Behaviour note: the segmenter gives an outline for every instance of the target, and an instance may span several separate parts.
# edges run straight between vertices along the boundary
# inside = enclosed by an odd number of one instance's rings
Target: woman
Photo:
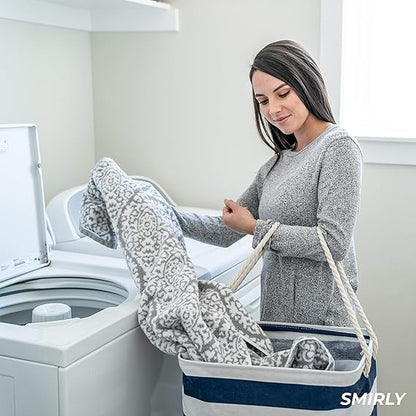
[[[292,322],[326,325],[349,325],[349,320],[316,234],[316,225],[322,229],[335,261],[340,261],[355,291],[358,283],[357,269],[353,239],[353,230],[359,208],[362,156],[358,143],[343,129],[335,124],[323,79],[316,63],[302,47],[293,41],[284,40],[267,45],[255,57],[250,73],[257,127],[262,140],[276,152],[274,156],[261,167],[251,185],[236,202],[226,199],[222,218],[176,212],[185,236],[209,243],[224,246],[230,245],[246,234],[253,234],[253,248],[257,245],[274,222],[282,223],[270,239],[263,256],[261,303],[261,319],[269,321]]]

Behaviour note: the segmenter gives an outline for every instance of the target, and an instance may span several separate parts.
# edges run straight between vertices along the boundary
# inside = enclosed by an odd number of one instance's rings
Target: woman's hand
[[[233,200],[225,199],[224,202],[225,205],[223,209],[223,221],[227,226],[235,231],[246,234],[253,234],[257,222],[253,216],[247,208],[243,207],[234,201]]]

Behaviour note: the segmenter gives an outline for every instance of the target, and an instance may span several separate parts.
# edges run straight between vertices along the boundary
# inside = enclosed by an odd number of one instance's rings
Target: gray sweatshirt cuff
[[[253,240],[252,245],[253,249],[256,248],[259,243],[269,230],[275,221],[271,220],[262,220],[258,219],[256,223],[256,224],[253,235]],[[271,239],[267,242],[266,247],[270,246]]]

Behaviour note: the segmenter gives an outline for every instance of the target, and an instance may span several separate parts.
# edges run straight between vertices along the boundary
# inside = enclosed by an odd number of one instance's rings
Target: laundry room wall
[[[319,52],[319,1],[249,0],[173,0],[168,2],[178,9],[180,14],[180,30],[176,32],[154,33],[96,33],[92,34],[94,101],[97,157],[108,156],[115,158],[128,173],[149,176],[159,181],[178,203],[220,208],[225,197],[236,198],[251,182],[258,168],[272,153],[261,141],[256,133],[251,98],[251,89],[248,77],[251,62],[260,48],[276,39],[293,38],[301,42],[317,57]]]
[[[0,106],[0,124],[35,123],[38,128],[46,201],[62,190],[87,182],[88,172],[94,162],[94,140],[90,34],[86,32],[36,24],[0,19],[0,89],[1,93]]]
[[[410,358],[414,353],[416,320],[415,307],[416,281],[415,277],[416,265],[416,166],[364,164],[361,206],[356,229],[356,244],[360,279],[359,296],[378,335],[380,346],[378,365],[379,380],[378,385],[379,392],[407,394],[400,407],[386,406],[379,409],[379,416],[413,416],[416,408],[416,383],[414,375],[416,371],[416,362]]]

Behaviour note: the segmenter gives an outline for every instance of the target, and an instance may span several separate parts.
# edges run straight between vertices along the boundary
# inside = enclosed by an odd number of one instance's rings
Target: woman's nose
[[[272,117],[280,113],[282,109],[282,107],[280,103],[276,101],[270,101],[269,104],[269,109],[268,107],[269,115]]]

